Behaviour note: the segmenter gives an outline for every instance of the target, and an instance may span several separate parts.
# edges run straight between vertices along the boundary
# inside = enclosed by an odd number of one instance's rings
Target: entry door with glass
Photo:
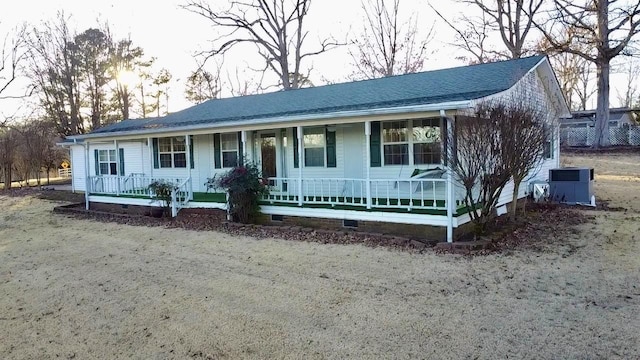
[[[259,154],[262,174],[263,178],[270,178],[277,177],[277,142],[276,133],[261,133],[258,138],[259,144]]]

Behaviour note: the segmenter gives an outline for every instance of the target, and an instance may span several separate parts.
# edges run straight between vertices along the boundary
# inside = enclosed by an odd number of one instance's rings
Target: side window
[[[181,137],[173,137],[169,138],[158,138],[158,148],[159,164],[161,168],[186,168],[186,146],[185,139]]]
[[[99,175],[117,175],[116,150],[98,150],[98,163]]]
[[[391,122],[382,122],[382,137],[384,157],[384,165],[409,165],[409,152],[408,121],[393,121]]]
[[[222,133],[221,136],[221,146],[222,168],[230,168],[234,167],[238,165],[238,137],[237,133]]]
[[[304,156],[305,166],[310,167],[321,167],[325,166],[325,147],[326,143],[325,134],[325,129],[321,127],[314,128],[305,128],[303,132],[304,152]]]

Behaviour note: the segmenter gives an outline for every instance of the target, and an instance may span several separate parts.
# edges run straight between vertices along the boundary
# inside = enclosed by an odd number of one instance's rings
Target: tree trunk
[[[513,179],[514,184],[512,204],[510,211],[509,217],[511,222],[515,222],[516,221],[517,213],[518,191],[520,185],[522,180],[521,179],[517,179]]]
[[[4,173],[4,190],[7,191],[11,189],[11,180],[12,174],[11,169],[11,165],[7,166],[5,163],[3,171]]]
[[[606,147],[610,145],[609,130],[609,99],[610,87],[609,83],[610,65],[608,61],[600,60],[603,62],[597,64],[598,89],[597,92],[597,104],[595,128],[595,136],[592,148]]]

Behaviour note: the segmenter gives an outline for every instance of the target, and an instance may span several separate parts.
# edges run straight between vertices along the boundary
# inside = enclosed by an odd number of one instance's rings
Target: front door
[[[263,133],[259,135],[260,149],[260,155],[262,175],[263,178],[268,178],[277,177],[277,168],[276,145],[276,133]]]

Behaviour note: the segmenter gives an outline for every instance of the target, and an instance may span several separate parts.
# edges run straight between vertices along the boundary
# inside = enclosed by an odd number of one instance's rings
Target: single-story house
[[[340,221],[346,226],[357,226],[358,222],[379,222],[399,227],[409,224],[446,228],[447,240],[452,242],[454,229],[471,220],[462,200],[461,188],[445,165],[443,140],[457,116],[469,111],[478,101],[513,94],[517,92],[530,94],[532,103],[544,103],[549,110],[549,122],[557,124],[558,118],[570,114],[548,59],[542,55],[520,59],[452,68],[383,78],[231,98],[215,99],[162,117],[127,120],[101,128],[87,134],[69,137],[73,167],[73,188],[85,192],[87,209],[94,204],[118,204],[123,206],[152,206],[147,185],[155,179],[168,179],[178,184],[181,197],[177,198],[174,214],[182,208],[226,209],[225,194],[207,192],[205,184],[209,178],[227,171],[246,159],[257,163],[270,184],[270,194],[262,200],[261,211],[275,220],[294,218]],[[546,160],[531,175],[530,180],[547,180],[549,168],[559,167],[558,133],[555,125]],[[501,195],[498,212],[504,213],[512,197],[513,183]],[[528,184],[522,184],[518,197],[524,197],[528,191]]]
[[[596,109],[593,110],[577,111],[572,112],[570,117],[560,119],[560,124],[561,128],[580,128],[595,127]],[[621,127],[626,124],[631,125],[636,125],[633,115],[634,109],[623,107],[621,108],[610,108],[609,113],[609,128],[616,128]]]

